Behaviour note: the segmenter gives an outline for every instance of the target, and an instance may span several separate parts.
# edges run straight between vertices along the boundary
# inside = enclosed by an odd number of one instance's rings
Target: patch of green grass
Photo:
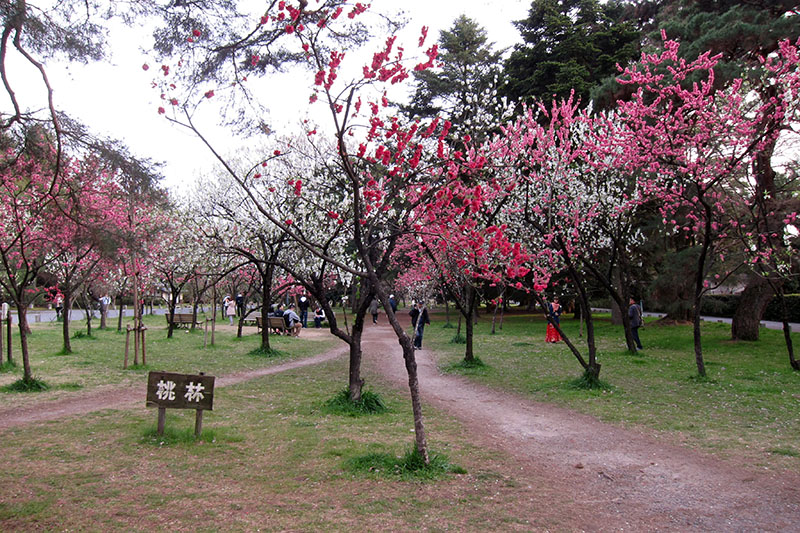
[[[332,414],[350,416],[359,416],[385,413],[388,409],[385,403],[380,395],[368,390],[362,391],[361,398],[355,402],[351,401],[348,389],[343,389],[332,398],[323,404],[323,411]]]
[[[768,451],[776,455],[780,455],[792,457],[800,457],[800,452],[793,448],[785,447],[780,448],[774,448]]]
[[[450,340],[451,345],[452,344],[466,344],[467,339],[465,338],[467,337],[460,333],[455,334]]]
[[[72,336],[73,339],[94,340],[98,340],[98,337],[94,335],[89,335],[83,331],[81,330],[77,330]]]
[[[0,520],[17,519],[34,519],[47,511],[53,502],[50,498],[41,500],[32,500],[16,503],[0,502]]]
[[[626,426],[640,426],[663,432],[680,432],[675,440],[687,445],[711,449],[723,455],[734,452],[756,461],[764,461],[762,450],[770,448],[790,448],[794,446],[792,435],[800,434],[800,419],[796,417],[800,374],[790,369],[781,330],[761,330],[761,341],[745,343],[730,343],[730,325],[702,322],[702,344],[707,376],[701,379],[697,374],[691,325],[650,325],[639,332],[646,351],[632,354],[627,351],[622,327],[611,324],[610,315],[596,314],[594,328],[598,360],[602,365],[599,377],[605,388],[595,389],[575,388],[574,377],[584,370],[565,344],[546,344],[544,340],[546,324],[541,316],[514,311],[505,316],[503,335],[491,335],[491,316],[481,315],[473,340],[474,352],[491,368],[490,372],[466,372],[457,365],[463,358],[463,349],[450,343],[450,334],[434,326],[425,339],[442,371],[461,374],[488,387],[517,393],[532,400],[551,403],[595,416],[604,421]],[[584,358],[588,359],[586,324],[580,337],[580,321],[563,316],[561,325]],[[434,325],[442,316],[433,314]],[[800,342],[800,335],[794,333],[795,343]]]
[[[457,373],[467,375],[479,373],[485,373],[491,370],[490,366],[483,362],[481,358],[477,357],[473,357],[470,361],[463,358],[444,367],[443,370],[449,373]]]
[[[53,389],[65,390],[72,391],[79,390],[83,389],[83,385],[79,383],[73,382],[68,383],[63,383],[53,386]]]
[[[260,346],[248,352],[248,354],[259,357],[274,358],[280,357],[286,355],[285,353],[279,350],[273,348],[265,349]]]
[[[16,362],[12,360],[13,361],[5,361],[1,363],[0,364],[0,373],[10,372],[16,370],[17,366]]]
[[[569,388],[580,390],[610,390],[612,387],[607,383],[587,370],[586,369],[581,376],[570,381],[568,383]]]
[[[22,378],[10,384],[0,387],[3,392],[20,392],[24,393],[31,392],[42,392],[47,391],[51,387],[44,381],[34,377],[30,378]]]
[[[466,470],[456,465],[451,464],[445,455],[434,452],[429,452],[429,462],[426,466],[422,455],[413,447],[400,457],[387,453],[370,453],[345,460],[344,468],[353,473],[388,478],[399,478],[404,480],[423,481],[436,480],[451,474],[467,474]]]
[[[155,446],[163,446],[186,445],[198,443],[217,443],[217,432],[213,429],[204,429],[199,436],[195,435],[193,427],[189,428],[179,429],[172,427],[165,427],[162,435],[158,435],[156,427],[151,427],[144,432],[141,443]]]

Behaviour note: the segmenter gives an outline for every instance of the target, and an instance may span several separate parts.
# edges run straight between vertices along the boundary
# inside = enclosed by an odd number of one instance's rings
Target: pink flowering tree
[[[588,177],[592,171],[586,142],[591,123],[588,113],[578,111],[578,104],[570,99],[537,110],[528,108],[513,122],[506,125],[491,144],[491,155],[497,167],[505,169],[506,190],[513,191],[515,198],[506,205],[510,213],[508,219],[519,239],[525,240],[529,256],[530,273],[528,289],[543,309],[547,309],[545,290],[557,276],[566,276],[577,293],[579,306],[586,321],[587,358],[557,324],[547,316],[583,369],[590,384],[599,380],[600,365],[597,356],[591,308],[588,295],[585,264],[593,259],[593,255],[609,243],[596,230],[599,200],[605,190],[594,188]]]
[[[800,120],[800,74],[798,70],[798,44],[786,40],[779,43],[778,52],[762,60],[763,77],[760,81],[759,99],[749,98],[750,110],[758,119],[758,134],[764,134],[764,142],[758,146],[752,165],[732,189],[741,197],[740,203],[744,206],[737,223],[732,225],[731,233],[743,255],[744,264],[758,275],[780,302],[783,316],[783,330],[791,368],[800,371],[800,364],[794,355],[783,285],[796,277],[796,253],[798,234],[798,215],[800,204],[796,194],[797,163],[793,157],[798,135],[793,126]],[[732,334],[736,338],[744,335],[742,323],[734,320]]]
[[[506,181],[496,177],[485,167],[487,160],[476,148],[469,148],[464,154],[455,153],[456,160],[464,159],[464,163],[458,171],[459,179],[438,190],[431,199],[420,206],[415,238],[408,241],[419,245],[408,250],[414,266],[434,278],[454,302],[464,320],[466,337],[465,364],[477,364],[473,347],[473,325],[479,297],[484,288],[513,283],[527,275],[528,254],[519,242],[515,242],[504,217],[506,213],[505,205],[511,201],[512,188],[506,188]]]
[[[355,35],[368,7],[361,4],[331,11],[307,11],[302,3],[297,9],[282,2],[278,10],[296,14],[284,30],[290,38],[285,44],[302,54],[315,74],[310,101],[319,101],[330,114],[324,130],[310,122],[306,122],[305,135],[313,141],[321,137],[320,150],[331,148],[326,171],[293,179],[294,192],[302,201],[305,191],[319,189],[337,191],[318,206],[332,218],[341,217],[343,230],[347,232],[355,263],[346,263],[327,255],[319,243],[311,242],[294,226],[295,219],[285,219],[263,207],[258,207],[263,216],[308,252],[326,260],[342,272],[366,280],[381,302],[401,345],[408,375],[415,425],[416,449],[427,463],[427,446],[422,416],[413,346],[410,338],[391,310],[386,282],[397,240],[404,234],[414,231],[413,213],[416,206],[425,201],[443,184],[456,178],[448,169],[448,164],[429,164],[448,160],[450,151],[444,140],[449,125],[440,120],[403,122],[390,108],[387,90],[409,77],[409,68],[425,69],[433,66],[437,52],[436,45],[425,48],[423,35],[418,43],[425,55],[408,63],[404,49],[395,45],[395,37],[388,38],[361,70],[361,75],[344,84],[340,78],[346,53],[337,44],[336,35]],[[192,122],[191,115],[184,112],[169,118],[195,130],[213,151],[213,147]],[[241,185],[254,176],[240,174],[215,150],[227,171]],[[203,96],[207,99],[219,93],[206,91]],[[330,202],[339,202],[327,209]]]
[[[53,249],[53,235],[60,235],[65,219],[56,204],[56,197],[59,193],[59,180],[53,180],[54,162],[57,153],[43,132],[39,130],[30,132],[26,149],[19,153],[8,147],[0,156],[2,162],[0,174],[0,220],[4,221],[0,229],[0,285],[12,300],[17,309],[23,370],[23,383],[30,387],[36,387],[29,359],[27,309],[44,291],[36,285],[37,277],[51,267],[57,256]]]
[[[759,128],[760,112],[752,113],[740,79],[721,91],[713,90],[715,58],[706,53],[691,62],[678,56],[679,43],[665,40],[663,52],[644,56],[641,61],[625,69],[619,81],[632,87],[634,92],[630,100],[617,103],[617,113],[624,126],[615,138],[626,168],[642,170],[643,185],[660,203],[664,223],[674,233],[692,243],[696,251],[693,304],[695,362],[700,376],[706,375],[703,359],[700,328],[700,308],[703,296],[715,283],[710,277],[716,263],[724,261],[727,240],[744,207],[739,196],[728,191],[738,177],[744,176],[760,149],[775,133]],[[690,85],[686,81],[689,76],[699,76],[701,80]],[[736,265],[723,269],[722,276],[730,273]]]

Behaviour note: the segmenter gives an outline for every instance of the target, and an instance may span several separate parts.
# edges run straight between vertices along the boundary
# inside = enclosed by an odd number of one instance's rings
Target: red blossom
[[[164,107],[158,107],[158,114],[164,114],[166,112]]]
[[[210,98],[214,96],[214,90],[209,90],[203,95],[207,98]]]
[[[145,71],[149,70],[150,67],[149,66],[147,63],[145,63],[142,65],[142,69]]]

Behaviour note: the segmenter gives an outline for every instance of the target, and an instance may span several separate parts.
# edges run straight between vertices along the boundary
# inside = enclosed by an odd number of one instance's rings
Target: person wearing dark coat
[[[413,341],[415,349],[422,349],[422,342],[425,324],[431,324],[427,310],[422,301],[418,301],[416,305],[410,312],[412,322],[412,326],[414,330]]]
[[[631,331],[633,339],[636,344],[637,348],[641,350],[643,348],[639,336],[639,328],[643,326],[643,321],[641,308],[636,303],[632,297],[629,302],[628,316],[630,321]]]

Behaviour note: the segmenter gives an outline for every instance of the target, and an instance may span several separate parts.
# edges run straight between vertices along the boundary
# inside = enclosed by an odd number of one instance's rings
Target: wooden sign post
[[[146,403],[147,407],[158,407],[158,435],[163,435],[166,413],[166,408],[191,409],[196,409],[195,437],[199,437],[202,429],[203,410],[213,410],[213,392],[215,377],[203,374],[193,375],[159,372],[150,372],[148,376],[147,398]]]

